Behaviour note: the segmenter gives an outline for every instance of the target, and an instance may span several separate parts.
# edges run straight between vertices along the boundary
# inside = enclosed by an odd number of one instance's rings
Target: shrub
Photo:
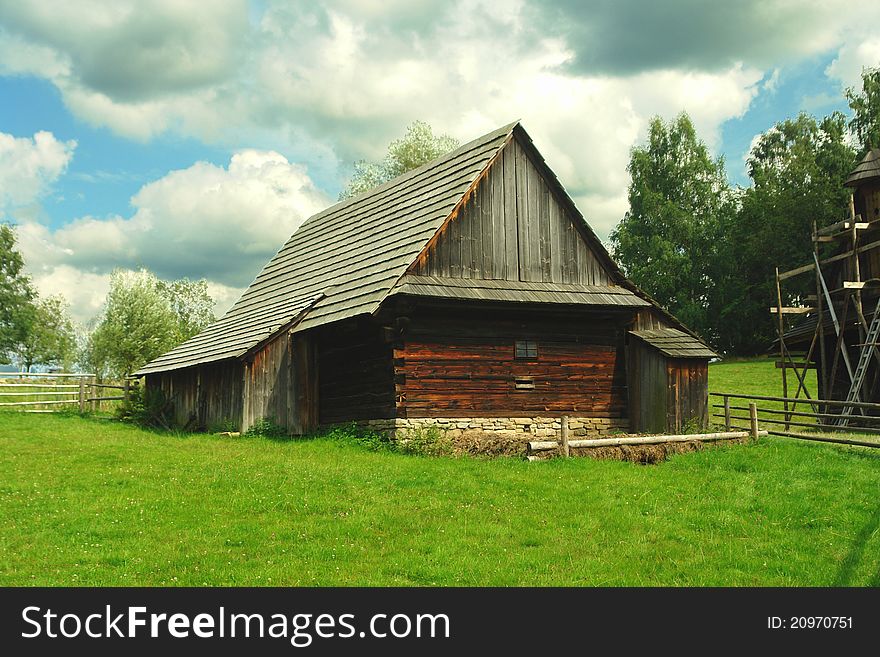
[[[276,423],[274,418],[260,418],[255,421],[245,433],[249,436],[257,436],[273,438],[289,437],[286,428]]]

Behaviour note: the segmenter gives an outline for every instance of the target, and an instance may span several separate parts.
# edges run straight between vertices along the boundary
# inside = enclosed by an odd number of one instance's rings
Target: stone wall
[[[431,427],[436,427],[446,432],[451,439],[466,433],[480,432],[499,436],[524,436],[549,439],[561,439],[561,417],[511,417],[507,418],[404,418],[371,420],[358,423],[375,430],[386,432],[393,435],[404,434],[409,431]],[[617,418],[598,418],[569,416],[570,437],[595,437],[628,431],[628,420]]]

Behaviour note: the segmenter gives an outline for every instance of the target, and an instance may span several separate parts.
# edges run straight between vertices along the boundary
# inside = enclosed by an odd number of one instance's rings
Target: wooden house
[[[227,314],[200,334],[141,368],[148,387],[161,389],[173,402],[177,421],[183,426],[209,428],[231,423],[244,430],[265,417],[299,435],[323,426],[356,421],[391,430],[432,424],[465,430],[552,434],[566,414],[581,434],[619,429],[643,432],[678,431],[685,423],[707,423],[707,362],[715,354],[625,277],[581,215],[520,124],[514,122],[371,191],[339,203],[308,219],[279,250]]]

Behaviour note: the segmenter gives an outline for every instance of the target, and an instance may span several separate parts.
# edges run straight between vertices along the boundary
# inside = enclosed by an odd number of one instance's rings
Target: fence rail
[[[12,372],[0,374],[0,406],[5,410],[20,410],[24,412],[55,412],[65,407],[75,407],[81,412],[88,410],[94,412],[100,410],[102,402],[127,400],[133,388],[138,383],[125,379],[121,384],[98,382],[96,375],[85,373],[41,373]],[[122,394],[113,394],[115,390],[120,390]],[[11,398],[15,401],[6,401]]]
[[[880,434],[880,426],[863,426],[880,423],[880,403],[866,402],[848,402],[844,400],[836,400],[797,398],[717,392],[709,395],[722,398],[722,403],[711,404],[711,408],[722,409],[722,413],[712,413],[712,417],[722,419],[726,430],[746,429],[733,423],[737,421],[758,422],[765,425],[768,434],[819,442],[880,448],[880,438],[876,441],[833,436],[826,433],[835,431],[851,434]],[[757,406],[757,401],[784,403],[784,409]],[[749,407],[731,404],[731,400],[750,400]],[[809,433],[791,430],[800,427],[815,429],[819,433]],[[848,407],[839,413],[829,412],[829,407]],[[749,418],[731,412],[750,410]],[[805,406],[805,410],[796,410],[798,404]],[[846,419],[846,424],[839,423]]]

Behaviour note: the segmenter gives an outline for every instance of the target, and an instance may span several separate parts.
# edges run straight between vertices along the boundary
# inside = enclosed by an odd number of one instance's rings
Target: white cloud
[[[257,272],[305,218],[326,206],[330,200],[315,188],[304,166],[289,162],[277,152],[247,150],[233,155],[227,168],[199,162],[186,169],[175,171],[142,187],[132,199],[135,212],[129,217],[81,217],[55,230],[31,221],[19,226],[19,246],[36,281],[44,293],[65,293],[80,316],[95,312],[95,296],[78,288],[94,283],[102,299],[108,272],[117,267],[129,269],[145,266],[164,278],[207,278],[220,310],[225,310]]]
[[[859,41],[848,43],[841,47],[836,57],[828,67],[826,71],[829,77],[840,81],[842,88],[853,87],[857,89],[861,89],[861,75],[863,68],[880,66],[880,37],[871,36]]]
[[[75,141],[60,142],[51,132],[39,131],[31,138],[17,138],[12,135],[0,132],[0,215],[14,207],[30,205],[47,193],[54,182],[66,169],[72,157],[76,145]]]
[[[585,40],[541,18],[553,11],[530,0],[459,0],[455,2],[268,3],[251,17],[243,0],[212,3],[210,12],[199,2],[121,0],[110,5],[97,0],[79,3],[15,3],[0,7],[0,72],[38,75],[54,83],[74,116],[128,137],[146,141],[166,132],[238,149],[244,144],[264,149],[240,151],[225,168],[201,162],[143,187],[134,197],[131,216],[81,217],[54,232],[34,224],[23,228],[43,277],[64,266],[101,276],[114,266],[148,266],[164,276],[207,276],[219,295],[232,298],[304,217],[327,202],[299,162],[305,162],[324,179],[341,181],[340,162],[380,157],[387,143],[417,118],[465,141],[519,117],[597,232],[604,238],[625,212],[629,150],[642,139],[654,114],[668,119],[686,109],[703,139],[717,151],[723,122],[743,115],[758,92],[772,93],[781,71],[764,67],[830,51],[849,38],[828,73],[852,85],[862,65],[878,59],[879,42],[867,31],[874,22],[842,2],[761,2],[723,13],[701,12],[706,30],[677,19],[692,3],[655,11],[687,32],[684,63],[652,56],[678,46],[647,20],[640,5],[628,2],[618,15],[612,2],[594,19],[591,11],[559,14],[620,29],[627,38],[619,43],[606,35],[602,44],[651,43],[618,68]],[[794,16],[780,31],[774,18]],[[750,35],[749,47],[742,47],[742,33]]]

